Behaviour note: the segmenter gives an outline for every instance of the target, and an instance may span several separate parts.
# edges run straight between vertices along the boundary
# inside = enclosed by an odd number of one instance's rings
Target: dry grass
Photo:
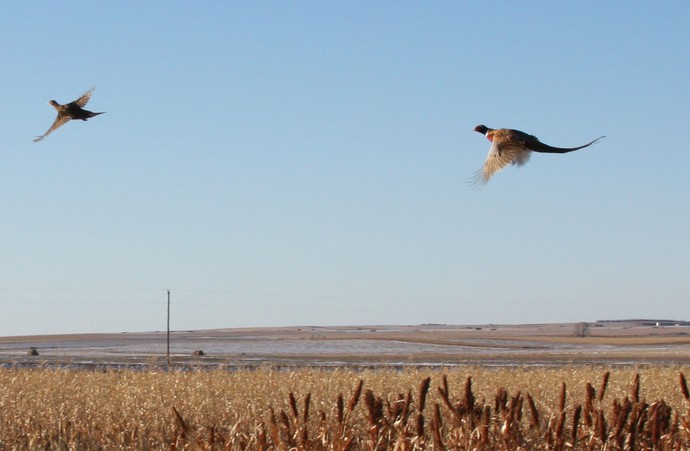
[[[115,371],[100,372],[45,369],[0,369],[0,449],[302,449],[307,450],[462,449],[690,449],[690,395],[681,368],[660,367],[607,369],[600,367],[531,368],[495,369],[475,367],[441,372],[417,370],[396,371],[304,370],[284,372],[268,369],[253,371]]]

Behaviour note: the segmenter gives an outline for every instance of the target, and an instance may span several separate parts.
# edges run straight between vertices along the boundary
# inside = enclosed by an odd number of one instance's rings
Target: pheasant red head
[[[491,129],[490,129],[484,125],[477,125],[474,129],[474,131],[478,132],[486,136],[488,138],[486,139],[492,140],[488,133]]]

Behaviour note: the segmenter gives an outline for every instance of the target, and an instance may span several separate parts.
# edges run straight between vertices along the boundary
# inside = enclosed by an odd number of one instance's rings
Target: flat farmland
[[[679,323],[657,326],[655,322],[632,321],[590,323],[583,334],[581,324],[482,325],[464,326],[439,325],[393,326],[366,326],[258,328],[225,329],[190,331],[172,331],[170,337],[170,359],[173,364],[211,365],[243,368],[267,365],[294,367],[449,367],[471,365],[496,366],[529,365],[600,364],[614,365],[675,364],[682,365],[690,362],[690,326]],[[46,365],[59,364],[82,365],[138,366],[167,363],[167,334],[160,331],[145,333],[90,334],[8,337],[0,338],[0,362],[5,365]],[[39,355],[28,355],[32,348]]]
[[[326,327],[176,331],[171,334],[171,358],[168,366],[165,332],[17,337],[0,338],[0,449],[169,449],[306,450],[585,449],[688,449],[690,445],[690,398],[686,378],[689,342],[687,326],[616,322],[590,326],[583,331],[582,324],[450,326],[446,325]]]

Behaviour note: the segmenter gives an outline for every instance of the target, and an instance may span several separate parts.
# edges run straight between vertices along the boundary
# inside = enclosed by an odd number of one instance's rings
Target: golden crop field
[[[554,368],[521,367],[509,368],[471,368],[442,370],[328,370],[306,369],[280,371],[272,369],[168,371],[152,368],[147,371],[121,370],[0,369],[0,449],[173,449],[328,450],[499,449],[522,450],[545,449],[690,449],[690,403],[682,367],[596,367],[574,366]]]

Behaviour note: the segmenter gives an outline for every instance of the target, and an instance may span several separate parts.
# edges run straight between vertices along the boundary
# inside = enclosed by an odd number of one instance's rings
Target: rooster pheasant
[[[496,173],[509,164],[521,166],[528,161],[532,151],[546,153],[567,153],[588,147],[604,137],[604,135],[584,145],[571,148],[565,148],[553,147],[540,142],[537,137],[517,130],[509,129],[491,129],[482,124],[474,127],[474,131],[484,134],[488,140],[492,142],[487,158],[482,169],[476,172],[472,179],[473,183],[486,183]]]
[[[90,118],[104,113],[102,112],[93,112],[83,109],[89,100],[94,89],[92,88],[75,101],[62,105],[53,100],[47,102],[57,110],[57,117],[47,132],[42,135],[35,138],[34,142],[40,141],[55,130],[66,123],[70,120],[81,120],[85,121]]]

